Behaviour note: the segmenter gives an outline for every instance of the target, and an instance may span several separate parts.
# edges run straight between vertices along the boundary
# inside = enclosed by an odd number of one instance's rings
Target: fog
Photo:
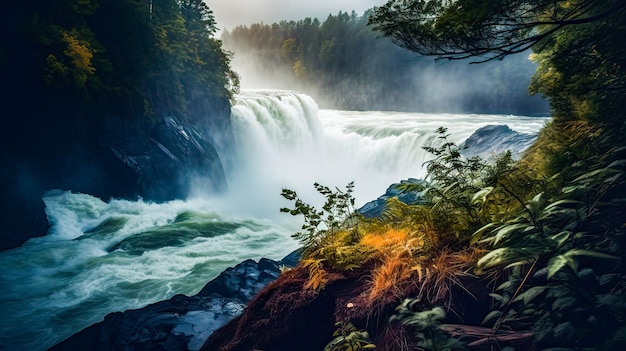
[[[400,60],[391,53],[388,58],[375,57],[367,58],[359,64],[369,73],[359,77],[325,77],[313,76],[305,81],[296,79],[290,67],[263,60],[257,52],[240,48],[234,49],[233,68],[240,76],[242,89],[275,89],[296,90],[312,96],[321,108],[353,110],[376,110],[416,112],[469,113],[487,113],[548,116],[549,110],[547,102],[538,95],[530,97],[528,90],[532,75],[537,66],[527,59],[530,52],[518,54],[500,61],[471,65],[467,62],[434,61],[431,57],[414,58],[410,53],[411,59]],[[389,65],[394,67],[390,74]]]

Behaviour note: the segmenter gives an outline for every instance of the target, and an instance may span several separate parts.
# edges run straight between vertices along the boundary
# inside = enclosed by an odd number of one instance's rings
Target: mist
[[[321,22],[308,18],[271,24],[253,24],[249,26],[239,26],[223,33],[222,38],[225,48],[233,53],[233,69],[240,74],[242,88],[251,89],[261,88],[295,90],[311,95],[321,108],[353,110],[377,110],[419,112],[480,113],[530,115],[548,115],[548,103],[539,96],[530,96],[527,88],[536,67],[528,58],[530,51],[509,57],[502,61],[474,64],[469,61],[437,61],[427,57],[420,57],[395,45],[389,40],[372,31],[367,25],[368,11],[359,17],[353,13],[341,12]]]
[[[477,66],[464,62],[428,62],[429,58],[420,58],[408,61],[389,61],[405,72],[401,77],[389,77],[384,70],[372,71],[370,76],[380,78],[369,87],[363,85],[363,80],[358,78],[344,78],[331,90],[313,81],[298,81],[288,67],[267,66],[253,53],[240,51],[235,53],[232,63],[234,69],[241,77],[241,88],[246,89],[272,89],[295,90],[312,96],[321,108],[359,110],[380,110],[414,112],[469,113],[495,113],[537,115],[548,115],[548,103],[539,96],[530,96],[527,88],[530,83],[531,73],[535,70],[536,66],[526,59],[529,53],[523,54],[516,58],[509,58],[514,64],[504,68],[505,74],[522,75],[521,79],[502,80],[496,72],[502,72],[501,62],[484,63]],[[504,87],[511,93],[507,97],[493,92]]]

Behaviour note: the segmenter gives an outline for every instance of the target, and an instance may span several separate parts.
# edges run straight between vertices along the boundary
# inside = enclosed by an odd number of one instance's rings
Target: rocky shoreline
[[[299,256],[297,251],[278,261],[263,258],[258,261],[247,260],[222,272],[219,276],[207,283],[199,293],[193,296],[177,295],[168,300],[158,302],[139,309],[112,313],[106,316],[103,321],[86,328],[51,348],[53,351],[86,349],[93,350],[123,350],[127,351],[138,350],[198,350],[213,332],[240,314],[248,302],[262,289],[277,278],[284,267],[292,267],[297,264]]]

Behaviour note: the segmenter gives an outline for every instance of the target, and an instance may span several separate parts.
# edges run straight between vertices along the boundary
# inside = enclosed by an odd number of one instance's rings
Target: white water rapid
[[[341,187],[354,179],[357,205],[362,205],[384,193],[388,185],[406,178],[425,176],[422,164],[429,157],[421,147],[436,145],[439,141],[433,132],[440,126],[447,127],[453,141],[460,143],[478,128],[490,124],[507,124],[511,129],[525,133],[536,133],[549,119],[498,115],[427,114],[386,112],[360,112],[320,110],[310,97],[295,92],[257,91],[242,94],[233,108],[232,119],[237,148],[225,160],[230,192],[219,198],[204,199],[201,188],[191,194],[189,199],[158,204],[141,201],[113,200],[103,201],[87,194],[76,194],[66,191],[51,191],[44,199],[51,228],[47,236],[32,239],[21,247],[0,253],[0,350],[43,350],[98,321],[111,312],[140,307],[179,294],[193,295],[221,271],[245,259],[265,257],[279,260],[298,246],[289,235],[301,225],[300,219],[279,213],[279,208],[290,204],[280,197],[281,187],[295,189],[305,201],[318,204],[322,200],[313,189],[314,182]]]

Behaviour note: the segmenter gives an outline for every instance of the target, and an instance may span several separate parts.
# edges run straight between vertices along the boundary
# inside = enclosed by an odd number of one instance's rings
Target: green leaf
[[[538,296],[542,294],[546,289],[546,287],[544,286],[540,286],[536,287],[533,287],[518,295],[513,301],[514,302],[523,300],[524,305],[528,305],[528,303]]]
[[[566,199],[562,200],[556,201],[552,203],[545,207],[546,210],[548,210],[558,206],[569,205],[580,205],[584,204],[583,202],[575,200],[571,200]]]
[[[571,234],[571,232],[569,231],[562,231],[550,237],[550,239],[551,239],[557,243],[557,248],[561,246],[570,238]]]
[[[571,322],[566,322],[558,325],[553,329],[554,333],[554,337],[558,339],[559,338],[568,339],[572,338],[575,335],[576,331],[576,327],[575,329]]]
[[[614,174],[619,172],[621,171],[613,169],[607,168],[601,168],[603,169],[598,169],[584,174],[573,180],[574,183],[591,178],[592,178],[600,174],[606,173],[607,174]]]
[[[493,298],[494,300],[498,301],[502,301],[504,299],[503,296],[500,295],[495,293],[489,293],[489,296]]]
[[[474,194],[471,200],[471,203],[475,205],[475,204],[486,201],[486,197],[492,192],[494,188],[492,187],[487,187]]]
[[[494,245],[511,235],[511,234],[516,232],[520,233],[521,232],[525,232],[534,228],[534,227],[526,223],[516,223],[518,224],[507,225],[498,231],[495,236]]]
[[[547,266],[548,266],[548,279],[549,279],[557,272],[564,267],[564,266],[569,264],[571,266],[577,264],[569,257],[567,257],[563,255],[559,255],[550,259]]]
[[[489,321],[495,318],[499,318],[502,314],[502,312],[497,310],[493,310],[495,311],[491,311],[483,320],[481,324],[485,324]]]
[[[529,259],[525,259],[527,260],[522,260],[511,263],[504,267],[504,269],[509,269],[514,267],[519,266],[530,264],[531,260]]]
[[[512,286],[513,282],[511,280],[507,280],[496,288],[497,291],[504,290],[504,289],[508,289]]]
[[[487,268],[511,263],[520,260],[527,261],[532,255],[526,250],[505,247],[503,248],[499,248],[491,251],[481,258],[477,263],[477,268]]]
[[[558,298],[553,302],[552,306],[552,310],[559,311],[566,308],[570,307],[576,303],[576,298],[569,296]]]
[[[472,234],[471,242],[469,243],[474,244],[478,242],[482,239],[483,234],[496,226],[496,224],[492,222],[482,227]]]
[[[577,256],[583,256],[600,258],[611,259],[619,259],[619,257],[614,256],[594,251],[582,249],[573,249],[564,254],[564,256],[568,257]]]

